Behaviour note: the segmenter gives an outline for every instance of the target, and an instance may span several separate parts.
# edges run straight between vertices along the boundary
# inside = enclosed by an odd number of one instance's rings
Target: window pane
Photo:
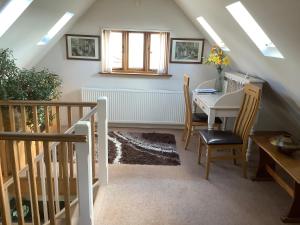
[[[110,49],[112,60],[112,69],[116,69],[124,67],[122,65],[122,46],[123,34],[120,32],[111,32],[110,39]]]
[[[158,34],[151,34],[150,39],[150,70],[158,70],[159,66],[160,56],[160,35]]]
[[[201,25],[211,37],[222,50],[226,51],[230,51],[230,50],[223,41],[220,37],[210,25],[205,19],[204,17],[198,17],[197,19],[198,21]]]
[[[144,34],[142,33],[129,33],[129,47],[128,45],[129,51],[129,58],[128,67],[132,69],[143,69],[144,65]]]
[[[270,39],[259,25],[248,11],[240,1],[234,3],[227,6],[226,7],[227,9],[231,14],[237,22],[247,34],[260,50],[262,54],[269,57],[284,58],[283,56]]]

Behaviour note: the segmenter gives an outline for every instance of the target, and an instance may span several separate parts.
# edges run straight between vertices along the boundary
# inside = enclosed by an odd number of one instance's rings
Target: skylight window
[[[204,18],[205,17],[198,17],[197,20],[206,31],[216,43],[222,50],[226,51],[230,51],[230,50],[225,44],[219,36],[208,23]]]
[[[74,14],[70,12],[66,12],[57,22],[48,32],[37,44],[38,45],[45,45],[61,30],[68,22],[74,15]]]
[[[0,12],[0,38],[9,28],[18,18],[32,2],[34,0],[12,0],[8,2]]]
[[[251,15],[240,1],[234,3],[229,5],[226,7],[227,9],[231,14],[237,22],[247,34],[250,38],[260,50],[264,56],[280,58],[284,58],[283,56],[276,47],[270,39]]]

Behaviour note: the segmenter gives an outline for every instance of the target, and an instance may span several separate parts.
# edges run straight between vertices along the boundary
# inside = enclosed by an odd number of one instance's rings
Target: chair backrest
[[[188,75],[186,74],[184,74],[184,84],[183,88],[184,90],[185,106],[185,116],[186,116],[185,120],[187,120],[184,122],[188,123],[186,122],[191,122],[192,118],[192,109],[190,96],[189,89],[189,83],[190,79]]]
[[[259,87],[252,84],[246,84],[244,87],[244,97],[242,105],[238,116],[235,122],[234,128],[233,132],[238,135],[243,139],[243,143],[247,145],[248,137],[250,133],[252,127],[255,121],[256,116],[259,106],[261,95],[261,90]]]

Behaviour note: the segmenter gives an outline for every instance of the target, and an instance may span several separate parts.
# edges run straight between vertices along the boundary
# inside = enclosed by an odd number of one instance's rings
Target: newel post
[[[97,123],[98,143],[98,155],[99,159],[98,163],[99,167],[99,180],[101,184],[107,185],[108,183],[108,149],[107,134],[108,130],[107,119],[108,114],[107,101],[107,97],[100,97],[97,101]]]
[[[91,153],[92,155],[91,142],[91,126],[90,122],[86,121],[79,121],[75,126],[75,134],[82,135],[87,135],[87,143],[77,143],[75,144],[77,164],[77,185],[78,189],[79,209],[79,224],[90,225],[94,225],[93,198],[93,194],[92,171],[92,160]]]

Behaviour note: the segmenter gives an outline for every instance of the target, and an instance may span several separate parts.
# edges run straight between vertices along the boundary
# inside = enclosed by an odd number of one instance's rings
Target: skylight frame
[[[284,58],[284,57],[264,31],[249,12],[243,4],[239,1],[238,1],[226,6],[226,8],[235,20],[241,27],[249,37],[254,43],[264,56],[278,58]]]
[[[58,32],[71,20],[74,15],[74,13],[68,12],[66,12],[51,28],[46,35],[42,37],[42,39],[36,44],[39,45],[46,45]]]
[[[0,12],[0,39],[14,23],[28,7],[33,1],[34,0],[10,0],[3,8]]]
[[[230,51],[230,50],[224,42],[211,26],[206,20],[203,16],[199,16],[198,18],[197,16],[197,20],[200,24],[210,36],[223,51]]]

